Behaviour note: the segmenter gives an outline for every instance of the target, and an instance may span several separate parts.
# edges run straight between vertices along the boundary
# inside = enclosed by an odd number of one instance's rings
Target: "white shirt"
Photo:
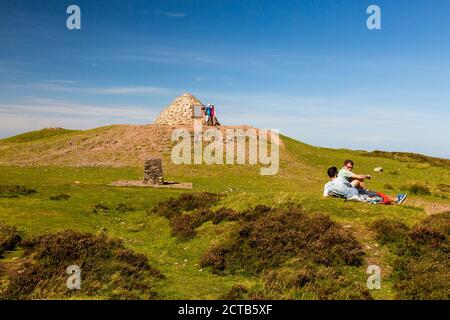
[[[330,196],[347,197],[351,191],[350,189],[354,187],[344,178],[340,177],[337,178],[334,178],[334,179],[325,184],[324,189],[323,196],[325,197]]]

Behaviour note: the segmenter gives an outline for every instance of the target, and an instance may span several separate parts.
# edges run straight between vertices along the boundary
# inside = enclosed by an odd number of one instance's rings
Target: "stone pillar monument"
[[[163,185],[164,183],[162,166],[162,162],[160,158],[150,158],[145,161],[144,170],[144,176],[143,180],[144,184],[159,185]]]

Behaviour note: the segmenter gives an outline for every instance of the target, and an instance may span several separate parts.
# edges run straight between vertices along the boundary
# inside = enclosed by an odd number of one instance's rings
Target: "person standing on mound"
[[[220,124],[217,118],[215,109],[215,105],[213,103],[211,106],[211,111],[212,125],[215,126],[220,126]]]
[[[205,111],[205,115],[206,125],[208,126],[210,125],[211,117],[211,104],[208,104],[206,107],[204,113]]]

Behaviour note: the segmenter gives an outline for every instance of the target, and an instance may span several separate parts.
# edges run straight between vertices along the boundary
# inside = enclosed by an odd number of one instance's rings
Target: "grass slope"
[[[280,174],[272,177],[259,175],[259,166],[174,165],[169,161],[168,154],[163,152],[166,179],[171,181],[194,182],[194,191],[216,192],[225,196],[211,209],[215,210],[223,206],[239,211],[261,204],[273,207],[294,203],[307,213],[324,215],[339,223],[351,232],[360,242],[365,253],[363,266],[349,268],[346,272],[352,280],[364,285],[367,277],[365,273],[367,265],[374,263],[380,265],[384,275],[391,274],[393,253],[378,243],[370,227],[373,222],[381,218],[398,220],[410,227],[427,217],[428,213],[417,205],[444,208],[450,207],[449,191],[443,187],[450,181],[450,168],[446,166],[424,166],[419,162],[406,162],[385,157],[368,157],[356,151],[319,148],[304,144],[286,137],[282,137]],[[13,198],[0,198],[0,221],[16,227],[24,238],[70,229],[81,232],[100,233],[123,240],[125,246],[149,257],[149,263],[165,275],[165,279],[157,282],[153,288],[162,299],[207,299],[220,298],[240,285],[250,288],[262,286],[264,281],[260,276],[237,274],[218,275],[200,266],[200,258],[210,247],[221,243],[236,230],[237,222],[225,222],[215,225],[210,221],[197,228],[195,238],[184,242],[171,235],[169,219],[151,213],[151,209],[160,202],[179,195],[184,191],[161,189],[117,188],[106,185],[115,180],[140,179],[143,170],[138,165],[114,167],[80,167],[56,165],[46,166],[16,166],[6,165],[14,154],[3,139],[0,143],[0,149],[7,150],[7,155],[0,153],[0,185],[13,185],[24,186],[38,192]],[[370,188],[392,194],[415,183],[419,183],[427,187],[431,194],[411,197],[406,206],[373,206],[333,199],[324,200],[321,196],[323,185],[326,181],[326,168],[332,165],[340,166],[347,157],[355,160],[355,172],[372,173]],[[73,137],[91,139],[110,130],[129,130],[122,127],[107,127],[84,132],[79,132],[26,142],[27,147],[18,151],[24,156],[28,150],[40,150],[44,147],[64,146]],[[391,277],[385,276],[383,280],[381,290],[371,292],[373,298],[393,299],[396,295]],[[21,256],[21,249],[6,253],[1,261],[8,266],[14,265],[15,257]],[[8,272],[0,268],[0,287],[7,284]],[[374,173],[372,169],[378,166],[385,168],[383,173]],[[135,209],[130,211],[117,210],[125,206]],[[297,298],[312,298],[308,296],[293,296]],[[140,150],[134,154],[139,158]],[[139,163],[135,158],[132,163]],[[70,197],[59,197],[63,194]]]
[[[45,128],[45,129],[29,132],[0,140],[0,142],[5,143],[18,143],[35,142],[37,141],[41,142],[44,140],[69,134],[79,132],[78,130],[70,130],[62,128]]]

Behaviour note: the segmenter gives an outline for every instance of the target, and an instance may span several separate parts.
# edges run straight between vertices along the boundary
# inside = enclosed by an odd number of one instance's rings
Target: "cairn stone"
[[[166,109],[162,111],[154,121],[154,125],[193,125],[196,114],[195,109],[196,106],[202,106],[202,103],[195,97],[191,93],[186,93],[181,96],[175,99]]]
[[[145,161],[144,170],[144,176],[143,180],[144,184],[159,185],[163,185],[164,183],[163,175],[162,162],[160,158],[150,158]]]

